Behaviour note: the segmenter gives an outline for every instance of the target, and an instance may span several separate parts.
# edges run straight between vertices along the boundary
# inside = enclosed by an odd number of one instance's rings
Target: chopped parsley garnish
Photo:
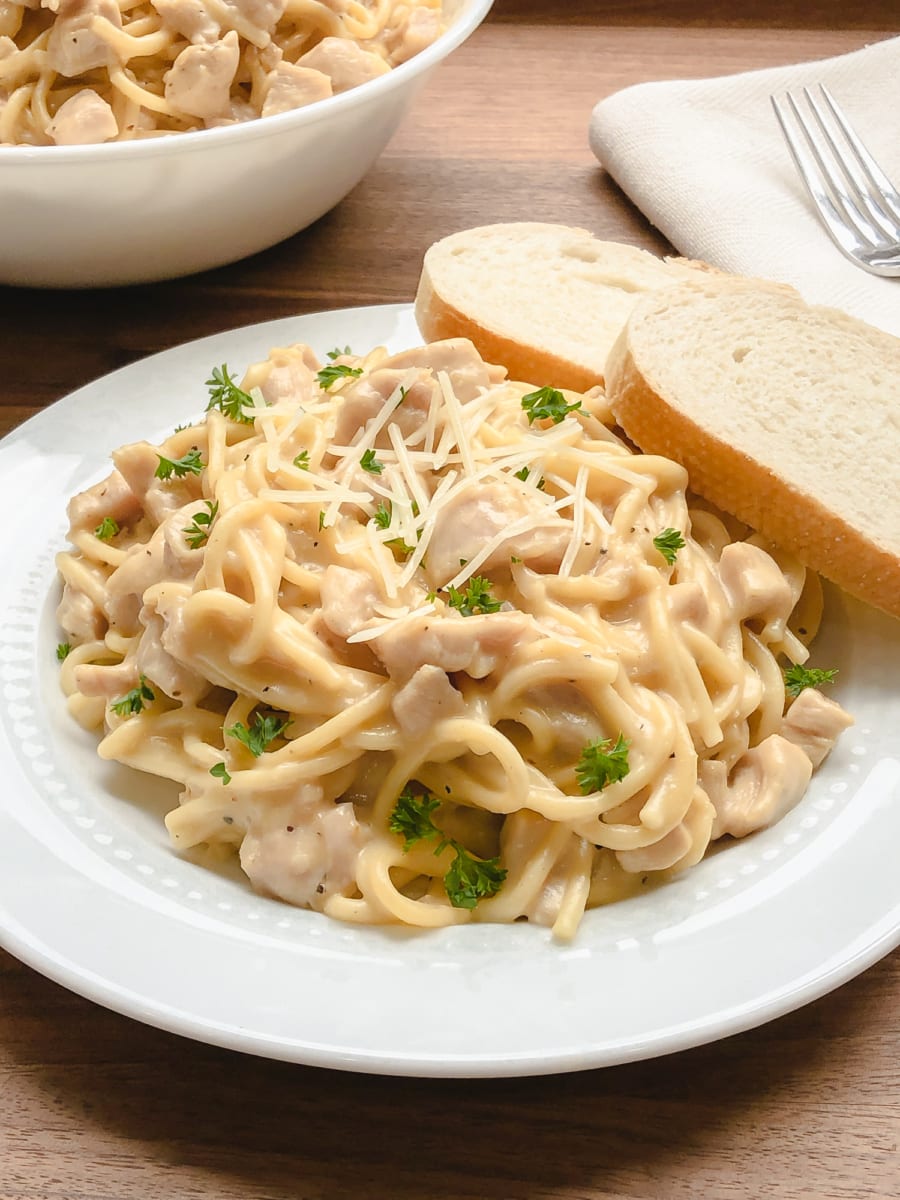
[[[61,662],[65,660],[71,652],[72,648],[71,644],[68,642],[62,642],[57,644],[56,649],[56,659]]]
[[[334,348],[326,353],[326,357],[332,361],[342,356],[351,356],[352,352],[349,345],[345,345],[344,349]]]
[[[370,448],[363,453],[360,459],[360,465],[363,470],[373,474],[382,474],[384,464],[376,458],[376,453],[374,449]]]
[[[139,713],[145,708],[145,703],[155,700],[155,694],[148,684],[145,676],[141,674],[138,685],[118,700],[111,703],[110,707],[119,716],[126,717]]]
[[[231,737],[245,745],[254,757],[259,757],[276,738],[280,736],[290,723],[288,719],[282,720],[273,715],[264,716],[257,712],[249,728],[240,721],[224,730],[226,736]]]
[[[205,382],[211,396],[206,410],[217,409],[230,419],[240,423],[253,424],[254,416],[247,414],[243,411],[245,407],[254,407],[254,401],[250,394],[239,387],[230,374],[225,363],[220,367],[213,368],[211,377]]]
[[[407,788],[401,793],[389,818],[389,829],[404,838],[404,852],[407,852],[419,841],[440,833],[431,818],[431,814],[439,807],[440,801],[430,793],[416,795]]]
[[[119,533],[120,527],[113,517],[107,516],[94,528],[94,534],[100,541],[109,541]]]
[[[399,407],[405,400],[408,394],[409,389],[401,385],[399,391],[399,395],[395,405],[395,407]]]
[[[179,459],[175,460],[168,459],[162,455],[158,455],[159,462],[155,472],[155,477],[165,481],[172,477],[181,478],[190,474],[200,475],[204,467],[199,449],[195,447]]]
[[[653,544],[669,565],[674,564],[677,555],[677,551],[685,546],[685,540],[681,532],[673,528],[667,528],[653,538]]]
[[[514,476],[518,479],[524,482],[528,481],[530,468],[527,465],[522,467],[519,471],[514,472]],[[545,488],[545,481],[543,477],[540,477],[535,485],[537,489],[543,491]]]
[[[601,790],[610,784],[624,779],[629,774],[628,750],[630,744],[620,732],[614,745],[611,739],[596,739],[588,743],[583,750],[575,769],[581,791],[584,795]]]
[[[481,576],[476,576],[470,579],[465,589],[461,592],[454,587],[447,588],[449,605],[457,609],[464,616],[493,613],[499,611],[501,603],[492,596],[490,590],[490,580]]]
[[[294,467],[304,470],[308,470],[310,465],[309,452],[308,450],[302,450],[296,455],[292,461]]]
[[[208,539],[211,526],[218,512],[218,502],[205,500],[206,512],[199,512],[194,515],[191,525],[182,530],[190,548],[197,549],[204,545]]]
[[[326,515],[324,510],[320,510],[318,516],[318,530],[321,531],[324,527],[325,519],[325,515]]]
[[[389,829],[404,839],[404,853],[420,841],[437,837],[436,856],[449,847],[455,854],[454,860],[444,876],[444,888],[453,907],[473,910],[480,899],[497,894],[508,873],[499,864],[499,857],[480,860],[454,839],[447,837],[434,823],[431,815],[439,806],[440,801],[429,792],[417,795],[407,787],[399,797],[389,819]]]
[[[568,405],[562,392],[557,389],[546,386],[521,397],[521,406],[527,414],[529,425],[538,420],[549,419],[555,424],[561,423],[569,412],[581,408],[581,400]]]
[[[362,367],[351,367],[344,364],[333,363],[318,370],[317,379],[321,389],[327,391],[339,380],[351,377],[358,377],[364,372]]]
[[[806,668],[798,664],[793,664],[784,670],[785,690],[789,696],[795,698],[804,690],[808,688],[817,688],[824,684],[832,683],[837,674],[837,669]]]
[[[222,761],[217,763],[209,769],[209,774],[215,778],[221,779],[223,785],[228,785],[231,781],[231,776],[228,771],[225,762]]]
[[[390,508],[383,502],[378,505],[373,517],[376,527],[380,529],[387,529],[390,525],[392,517],[392,513]]]

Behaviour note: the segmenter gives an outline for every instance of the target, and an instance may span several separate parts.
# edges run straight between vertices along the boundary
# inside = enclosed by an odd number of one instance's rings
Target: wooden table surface
[[[142,1026],[75,996],[0,952],[0,1200],[122,1200],[133,1197],[299,1200],[541,1197],[547,1200],[596,1200],[600,1197],[717,1198],[900,1197],[900,955],[892,955],[834,993],[762,1028],[668,1058],[568,1076],[481,1082],[389,1079],[298,1067],[213,1048]],[[666,245],[598,167],[588,150],[585,125],[596,99],[641,80],[713,75],[844,52],[900,31],[898,0],[751,0],[741,5],[695,0],[498,0],[488,22],[436,74],[384,155],[353,194],[311,229],[247,261],[187,280],[122,290],[73,293],[1,288],[0,434],[78,386],[134,359],[198,336],[300,312],[413,298],[422,253],[433,240],[457,228],[499,220],[553,220],[589,226],[601,236],[660,250]]]

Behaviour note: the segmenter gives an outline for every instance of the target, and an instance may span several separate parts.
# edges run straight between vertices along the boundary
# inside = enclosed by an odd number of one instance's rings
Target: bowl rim
[[[286,131],[316,125],[339,113],[353,110],[403,87],[436,66],[469,37],[482,24],[493,4],[493,0],[459,0],[458,9],[446,30],[429,46],[385,74],[308,106],[231,125],[175,133],[164,137],[69,146],[0,145],[0,166],[15,165],[21,168],[27,162],[45,167],[62,163],[84,163],[114,159],[149,158],[213,149],[225,142],[239,143],[276,137]]]

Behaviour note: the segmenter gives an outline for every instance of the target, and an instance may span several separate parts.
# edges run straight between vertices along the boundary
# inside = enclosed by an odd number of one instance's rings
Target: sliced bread
[[[503,364],[514,379],[583,391],[603,380],[607,353],[639,297],[689,278],[705,278],[710,268],[680,260],[664,260],[632,246],[598,240],[588,231],[563,225],[520,222],[483,226],[457,232],[437,242],[426,251],[415,303],[416,318],[423,337],[429,341],[452,337],[468,337],[487,361]]]
[[[764,283],[707,280],[702,285],[680,286],[640,299],[611,351],[605,372],[608,403],[624,431],[642,450],[668,456],[687,467],[692,488],[861,599],[900,618],[900,340],[838,311],[807,306],[797,294]]]

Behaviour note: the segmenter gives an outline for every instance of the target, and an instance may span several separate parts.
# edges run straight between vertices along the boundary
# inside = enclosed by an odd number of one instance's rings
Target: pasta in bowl
[[[11,0],[0,7],[0,187],[5,197],[0,282],[36,286],[114,285],[171,278],[230,262],[279,242],[323,215],[356,185],[382,151],[428,74],[478,27],[492,0],[143,0]]]
[[[102,731],[100,756],[177,781],[183,792],[166,822],[175,847],[232,847],[257,890],[344,921],[425,926],[529,919],[571,939],[586,908],[634,895],[699,861],[713,842],[770,825],[794,805],[849,717],[817,688],[830,673],[804,667],[822,607],[818,580],[790,559],[690,500],[684,469],[664,458],[636,453],[610,430],[603,396],[518,384],[481,360],[469,342],[455,339],[392,355],[378,349],[360,358],[340,346],[322,364],[305,345],[275,349],[237,383],[225,363],[210,370],[210,410],[157,445],[136,442],[115,452],[113,473],[70,503],[72,550],[59,555],[62,681],[73,717]]]

